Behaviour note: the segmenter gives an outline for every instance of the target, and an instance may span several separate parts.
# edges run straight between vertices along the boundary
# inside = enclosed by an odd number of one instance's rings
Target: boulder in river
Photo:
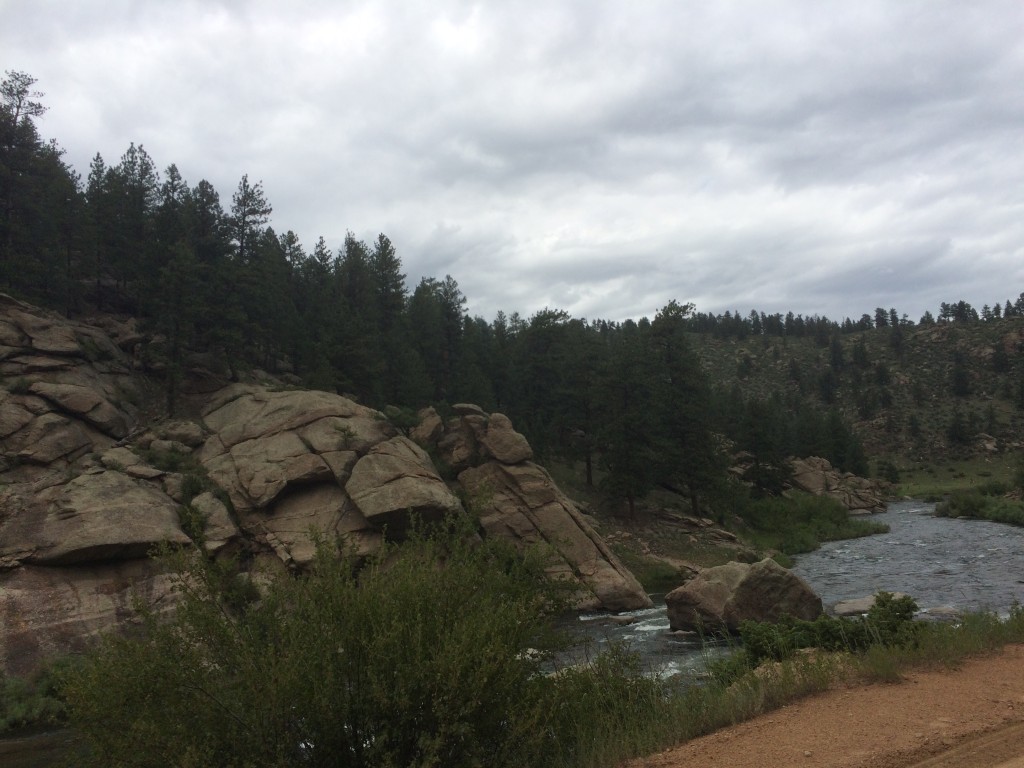
[[[822,602],[805,581],[767,557],[754,564],[736,562],[705,569],[685,584],[667,594],[665,599],[671,630],[738,630],[740,623],[747,620],[775,622],[785,615],[811,621],[822,613]]]

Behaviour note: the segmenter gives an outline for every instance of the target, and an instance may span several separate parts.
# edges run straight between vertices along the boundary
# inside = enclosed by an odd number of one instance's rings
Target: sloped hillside
[[[821,409],[835,408],[850,421],[870,456],[901,460],[962,456],[1020,449],[1024,414],[1024,318],[1016,316],[989,320],[880,328],[830,336],[718,338],[706,333],[691,336],[705,368],[720,393],[738,389],[744,397],[777,398],[786,407],[805,402]]]

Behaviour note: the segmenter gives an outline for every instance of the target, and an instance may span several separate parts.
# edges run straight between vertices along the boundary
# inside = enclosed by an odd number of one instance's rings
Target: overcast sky
[[[262,182],[278,233],[293,229],[310,251],[320,235],[336,250],[348,229],[367,242],[384,232],[395,244],[412,288],[422,276],[455,276],[474,314],[491,319],[499,309],[529,315],[547,305],[588,319],[651,316],[670,299],[694,302],[701,311],[758,310],[855,317],[882,305],[917,318],[943,301],[1002,302],[1024,292],[1024,4],[1017,0],[887,0],[615,1],[403,2],[0,0],[0,68],[33,74],[50,110],[38,123],[42,136],[56,138],[83,178],[96,151],[113,166],[131,142],[143,145],[161,170],[174,162],[190,186],[206,177],[217,189],[226,209],[242,175]]]

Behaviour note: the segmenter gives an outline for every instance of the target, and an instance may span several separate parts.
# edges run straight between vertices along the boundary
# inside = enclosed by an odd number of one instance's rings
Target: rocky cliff
[[[298,570],[310,563],[316,534],[340,535],[361,553],[371,553],[387,537],[399,537],[416,521],[439,519],[468,505],[479,518],[481,536],[506,538],[520,548],[543,546],[550,576],[569,580],[576,588],[578,607],[620,610],[650,605],[647,595],[541,466],[533,462],[531,448],[506,417],[461,404],[447,423],[429,408],[407,437],[381,413],[334,394],[253,384],[233,384],[215,389],[192,420],[152,421],[144,416],[149,382],[132,364],[139,337],[130,327],[106,318],[103,325],[75,323],[0,294],[0,668],[24,673],[46,656],[79,647],[93,635],[131,621],[133,599],[171,606],[170,578],[149,555],[155,545],[202,546],[213,556],[237,555],[252,567]]]

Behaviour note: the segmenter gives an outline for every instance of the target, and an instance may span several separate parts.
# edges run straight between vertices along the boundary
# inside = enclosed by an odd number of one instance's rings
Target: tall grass
[[[788,497],[771,497],[749,501],[739,512],[748,530],[744,531],[745,536],[761,549],[774,549],[786,555],[793,555],[813,551],[823,542],[860,537],[888,531],[888,526],[853,516],[837,501],[828,497],[795,492]]]
[[[956,491],[950,494],[946,500],[936,505],[935,515],[945,517],[961,517],[987,520],[1024,527],[1024,502],[994,495],[988,495],[976,489]]]

